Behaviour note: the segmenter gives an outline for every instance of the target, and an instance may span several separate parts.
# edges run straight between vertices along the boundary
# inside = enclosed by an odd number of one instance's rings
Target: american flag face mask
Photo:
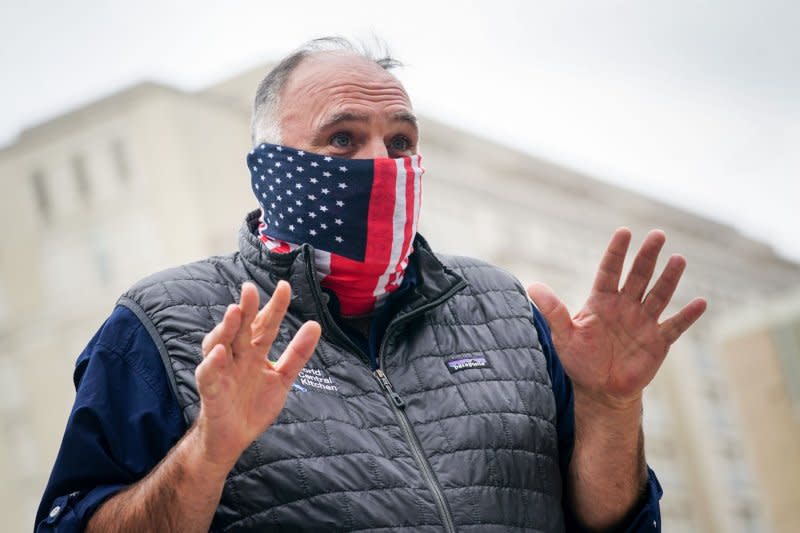
[[[401,285],[416,233],[422,194],[421,179],[423,172],[420,154],[401,158],[347,159],[311,153],[280,145],[261,144],[248,154],[247,161],[251,176],[251,185],[261,207],[259,230],[261,240],[271,252],[286,253],[307,242],[314,248],[317,273],[322,285],[337,295],[342,314],[350,317],[367,315],[382,304],[386,297]]]

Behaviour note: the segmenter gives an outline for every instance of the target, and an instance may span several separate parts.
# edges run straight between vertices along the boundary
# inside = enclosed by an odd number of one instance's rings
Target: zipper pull
[[[382,388],[388,395],[395,407],[399,409],[404,409],[405,403],[401,396],[395,392],[391,383],[386,375],[381,369],[377,369],[373,373]]]

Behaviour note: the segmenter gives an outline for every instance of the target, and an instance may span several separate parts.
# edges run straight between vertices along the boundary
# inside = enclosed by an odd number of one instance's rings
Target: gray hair
[[[330,36],[310,40],[282,59],[261,81],[256,92],[251,122],[251,139],[254,146],[261,143],[280,144],[282,140],[278,114],[281,93],[290,76],[303,60],[311,56],[326,52],[347,52],[360,56],[373,62],[385,70],[390,70],[403,65],[400,61],[392,57],[385,43],[374,37],[371,46],[362,42],[356,43],[343,37]]]

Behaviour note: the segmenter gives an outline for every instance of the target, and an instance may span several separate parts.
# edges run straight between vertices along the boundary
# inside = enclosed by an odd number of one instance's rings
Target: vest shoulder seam
[[[157,349],[166,373],[173,396],[177,404],[179,398],[176,379],[170,363],[169,354],[165,344],[152,321],[145,311],[136,301],[129,297],[123,295],[118,299],[117,304],[125,307],[135,314],[153,341]]]
[[[146,276],[133,283],[126,292],[146,289],[163,282],[178,282],[185,281],[202,282],[225,285],[226,284],[216,280],[211,280],[196,277],[193,271],[197,271],[199,275],[203,270],[208,271],[209,268],[213,268],[214,272],[218,272],[217,265],[220,260],[226,260],[235,261],[236,252],[231,253],[226,255],[211,256],[199,260],[164,269]]]

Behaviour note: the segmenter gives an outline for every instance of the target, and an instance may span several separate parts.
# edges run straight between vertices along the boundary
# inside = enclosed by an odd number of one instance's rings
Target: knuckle
[[[659,309],[663,303],[663,298],[658,292],[658,291],[653,290],[648,297],[648,303],[649,307],[655,310]]]
[[[204,354],[207,355],[213,345],[213,338],[210,332],[209,334],[205,335],[201,343],[201,348]]]
[[[267,332],[262,332],[255,335],[252,340],[252,344],[259,347],[270,347],[274,341],[274,337]]]

